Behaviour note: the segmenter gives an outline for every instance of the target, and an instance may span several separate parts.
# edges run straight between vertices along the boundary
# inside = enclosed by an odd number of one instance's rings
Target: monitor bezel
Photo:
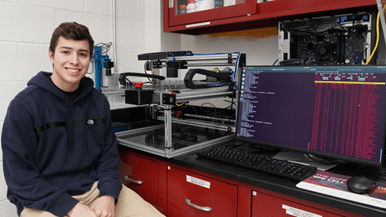
[[[386,167],[385,151],[386,143],[385,145],[386,139],[386,114],[385,117],[385,126],[383,136],[383,144],[381,152],[381,157],[380,162],[352,157],[334,154],[322,152],[306,149],[294,147],[289,147],[285,145],[279,144],[270,143],[242,137],[238,137],[237,135],[239,128],[238,129],[240,102],[240,96],[241,92],[240,89],[237,93],[237,105],[236,128],[235,137],[240,141],[258,145],[261,146],[265,146],[275,148],[282,150],[297,151],[305,154],[309,154],[325,158],[331,159],[332,161],[337,160],[342,160],[342,161],[378,167]],[[238,77],[238,84],[241,84],[242,74],[245,68],[251,67],[264,68],[299,68],[299,67],[303,68],[307,67],[308,68],[323,68],[332,67],[336,68],[341,67],[364,67],[362,68],[369,67],[367,68],[374,67],[384,67],[385,71],[384,73],[386,74],[386,65],[357,65],[343,66],[345,65],[337,66],[333,65],[323,66],[317,65],[319,66],[298,66],[300,65],[292,66],[281,66],[259,65],[247,65],[242,67],[241,68],[241,72]],[[386,106],[385,108],[385,114],[386,112]]]

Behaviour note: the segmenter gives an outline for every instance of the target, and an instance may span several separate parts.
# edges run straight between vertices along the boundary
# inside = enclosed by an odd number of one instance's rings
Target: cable
[[[186,102],[184,102],[180,104],[175,103],[175,105],[180,106],[184,105]]]
[[[207,83],[206,85],[211,86],[214,85],[212,86],[217,85],[226,85],[231,83],[229,82],[224,82],[220,83]]]
[[[168,53],[169,56],[170,54],[173,58],[173,62],[176,62],[176,59],[174,54],[172,53]]]
[[[376,31],[377,34],[376,43],[372,52],[369,58],[365,64],[365,65],[369,65],[368,64],[371,60],[377,49],[379,41],[379,11],[377,16]]]
[[[233,110],[234,98],[236,97],[232,97],[231,102],[230,108],[231,114]],[[231,118],[235,115],[229,115],[229,121],[228,119],[229,123],[231,123]],[[235,90],[234,93],[235,95]],[[235,111],[236,113],[236,108]]]
[[[91,72],[87,72],[87,74],[93,74],[95,70],[95,61],[93,58],[91,61],[91,68],[92,66]]]
[[[112,21],[113,27],[113,42],[114,46],[113,59],[115,61],[115,65],[114,70],[117,74],[118,72],[118,66],[116,46],[116,0],[112,0],[112,7],[113,17]]]
[[[146,61],[144,64],[144,70],[145,74],[147,74],[146,65]],[[150,83],[151,82],[152,84],[152,80],[150,80],[150,77],[147,77]],[[153,80],[154,82],[154,79]]]
[[[234,131],[230,125],[229,123],[227,126],[229,132],[234,133],[236,133],[235,130]]]
[[[237,84],[236,79],[237,66],[240,55],[240,52],[238,52],[238,53],[235,64],[235,68],[234,72],[233,72],[231,77],[232,81],[235,85],[235,90],[239,89],[238,88]]]
[[[94,48],[98,46],[102,47],[101,48],[101,55],[107,55],[107,53],[110,49],[112,44],[112,42],[108,42],[110,43],[99,43],[94,46]]]
[[[369,65],[368,64],[371,60],[377,49],[379,42],[379,24],[380,18],[380,14],[379,11],[377,15],[376,30],[377,36],[376,43],[372,52],[369,58],[365,64],[365,65]],[[383,12],[385,11],[386,3],[383,7]]]
[[[238,61],[241,54],[240,52],[237,52],[237,55],[235,63],[235,69],[232,74],[231,76],[231,80],[235,85],[235,90],[239,89],[238,88],[238,86],[236,80],[236,76]],[[231,55],[235,53],[219,53],[203,54],[196,53],[192,53],[190,54],[184,54],[184,56],[190,56],[199,55],[203,56],[216,55],[222,55],[226,54],[227,55]],[[170,54],[172,55],[171,52]],[[173,56],[174,58],[174,55]],[[174,62],[174,59],[173,60]]]
[[[358,166],[357,170],[360,175],[362,175],[361,172],[363,172],[367,175],[371,176],[383,181],[386,181],[385,175],[386,171],[385,171],[381,169],[379,169],[379,174],[374,174],[366,169],[365,165],[361,164],[363,165]]]
[[[193,109],[198,116],[198,113],[195,107],[190,105],[189,105],[192,109],[193,107]]]
[[[231,104],[225,108],[224,108],[220,111],[218,111],[217,107],[213,104],[207,102],[200,105],[200,109],[204,112],[205,112],[205,115],[210,115],[215,117],[216,118],[228,118],[229,120],[229,124],[231,119],[234,115],[231,111],[231,113],[230,115],[224,114],[227,110],[229,107],[232,112],[233,103],[234,105],[233,100],[232,100]],[[213,107],[214,111],[205,110],[203,106],[206,104],[211,105]]]
[[[209,55],[221,55],[228,54],[226,55],[230,54],[234,54],[232,53],[216,53],[206,54],[194,53],[190,53],[188,54],[184,54],[184,56],[189,56],[200,55],[204,56]]]
[[[211,114],[213,114],[215,118],[216,116],[217,118],[217,109],[215,105],[211,103],[206,102],[202,104],[201,103],[200,109],[206,113],[206,115]],[[204,105],[206,104],[211,105],[214,109],[214,113],[211,112],[203,109],[203,105]]]

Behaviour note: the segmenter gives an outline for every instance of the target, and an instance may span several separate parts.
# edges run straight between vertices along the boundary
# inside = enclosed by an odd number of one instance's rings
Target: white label
[[[320,215],[312,213],[302,210],[292,207],[282,204],[282,208],[286,210],[286,214],[298,217],[323,217]]]
[[[187,175],[186,176],[186,181],[193,184],[206,188],[210,189],[210,185],[211,183],[207,181],[203,180]]]
[[[169,8],[173,8],[173,4],[174,0],[169,0]]]
[[[202,22],[204,23],[200,23],[194,24],[186,25],[186,28],[196,27],[199,26],[210,25],[210,22]]]

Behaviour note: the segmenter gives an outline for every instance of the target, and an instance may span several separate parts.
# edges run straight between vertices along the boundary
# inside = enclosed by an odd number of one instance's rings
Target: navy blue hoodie
[[[40,72],[28,82],[28,86],[11,101],[4,122],[2,135],[3,161],[5,179],[8,186],[7,198],[17,206],[19,216],[24,207],[48,211],[58,216],[64,216],[79,202],[70,196],[82,194],[89,190],[94,182],[98,180],[98,187],[101,196],[106,195],[112,195],[117,199],[122,186],[118,176],[117,165],[119,161],[117,150],[117,140],[112,130],[109,104],[105,96],[93,87],[93,81],[85,76],[80,82],[81,92],[75,101],[71,102],[49,79],[50,73]]]

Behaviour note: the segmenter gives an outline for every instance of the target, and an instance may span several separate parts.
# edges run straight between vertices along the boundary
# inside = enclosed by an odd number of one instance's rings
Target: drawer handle
[[[142,183],[142,181],[133,180],[131,179],[126,175],[125,174],[124,179],[130,182],[132,182],[136,184],[141,185]]]
[[[195,208],[203,211],[209,212],[213,209],[209,207],[204,207],[193,204],[189,199],[186,199],[185,202],[189,205]]]

